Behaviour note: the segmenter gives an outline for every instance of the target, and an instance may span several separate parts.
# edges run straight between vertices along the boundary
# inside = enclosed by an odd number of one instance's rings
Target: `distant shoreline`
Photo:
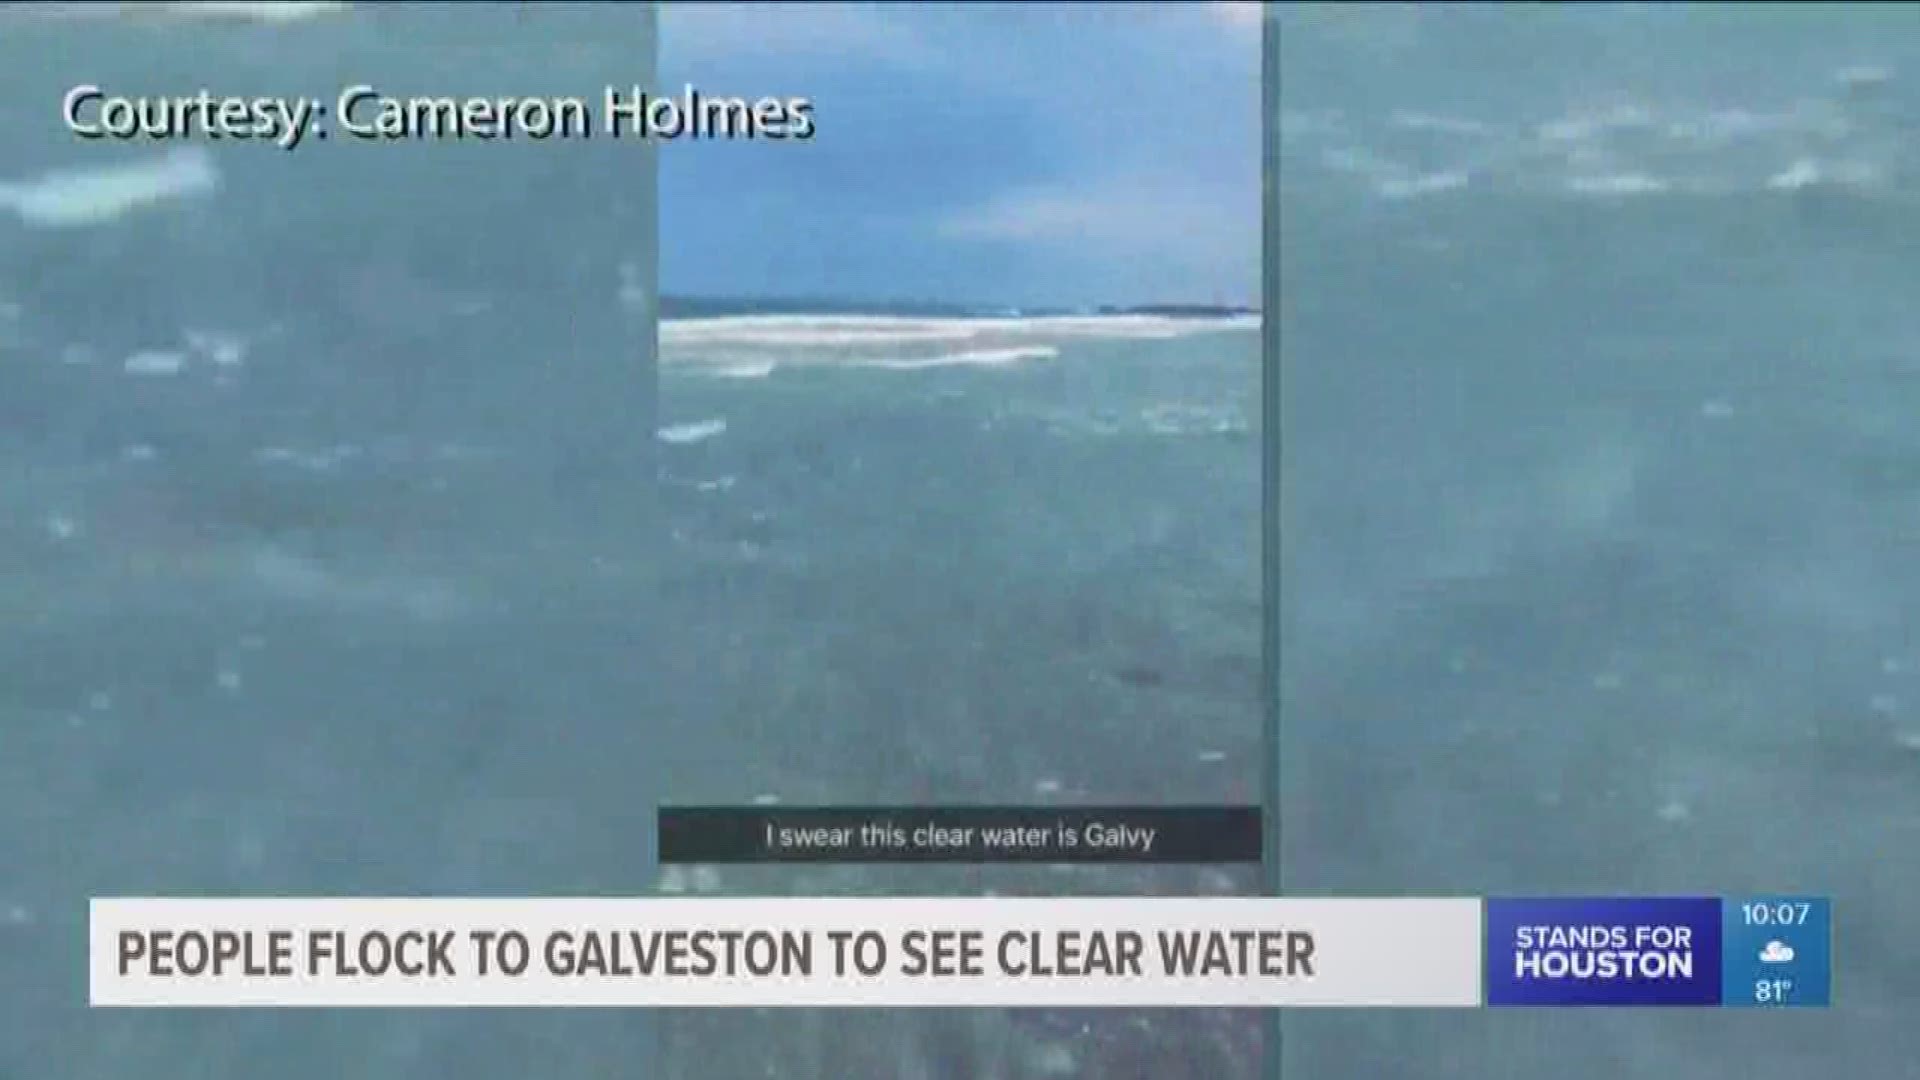
[[[1236,306],[1196,304],[1151,304],[1125,307],[1100,307],[1094,313],[1102,315],[1140,315],[1173,318],[1220,318],[1254,316],[1260,315],[1260,308]]]
[[[972,305],[924,301],[776,298],[694,297],[662,296],[659,315],[668,319],[755,315],[878,316],[941,318],[1117,316],[1205,319],[1258,316],[1260,308],[1243,306],[1177,303],[1070,307],[1048,306]]]

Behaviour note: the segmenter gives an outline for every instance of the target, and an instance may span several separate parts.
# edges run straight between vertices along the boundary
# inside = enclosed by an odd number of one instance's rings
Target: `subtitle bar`
[[[704,807],[661,808],[657,819],[661,863],[1060,863],[1199,864],[1258,863],[1262,855],[1262,816],[1259,808],[1238,806],[1131,807]]]

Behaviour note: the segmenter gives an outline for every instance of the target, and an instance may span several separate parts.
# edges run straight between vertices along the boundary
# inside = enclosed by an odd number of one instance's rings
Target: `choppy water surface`
[[[1873,10],[1724,7],[1282,9],[1278,134],[1289,596],[1285,671],[1287,874],[1295,890],[1367,893],[1827,893],[1836,899],[1836,1007],[1828,1014],[1743,1023],[1701,1014],[1290,1017],[1289,1067],[1312,1077],[1786,1077],[1817,1067],[1854,1076],[1907,1076],[1920,1052],[1909,1017],[1920,1003],[1913,924],[1902,899],[1920,884],[1920,669],[1916,648],[1920,323],[1912,258],[1920,36]]]
[[[1225,871],[865,870],[655,873],[647,848],[658,801],[975,802],[1253,798],[1258,774],[1257,337],[1243,320],[796,313],[667,321],[654,381],[651,171],[628,147],[367,153],[246,147],[78,149],[50,126],[77,55],[101,82],[227,81],[235,91],[331,88],[347,65],[356,76],[459,92],[481,67],[525,92],[640,79],[651,26],[610,6],[494,26],[426,8],[333,13],[310,24],[182,27],[150,9],[116,21],[73,7],[0,23],[0,686],[0,1076],[447,1076],[948,1077],[1251,1075],[1257,1030],[1240,1014],[352,1014],[89,1014],[80,930],[89,894],[512,894],[1243,891],[1254,881]]]

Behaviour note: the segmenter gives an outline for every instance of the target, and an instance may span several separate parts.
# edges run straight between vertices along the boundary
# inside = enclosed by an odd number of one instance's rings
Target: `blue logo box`
[[[1724,957],[1723,1004],[1730,1007],[1829,1007],[1831,988],[1831,901],[1820,897],[1766,896],[1728,899],[1724,906]]]
[[[1486,1005],[1517,1007],[1614,1006],[1718,1006],[1722,996],[1722,904],[1718,898],[1544,898],[1536,899],[1489,899],[1486,903]]]

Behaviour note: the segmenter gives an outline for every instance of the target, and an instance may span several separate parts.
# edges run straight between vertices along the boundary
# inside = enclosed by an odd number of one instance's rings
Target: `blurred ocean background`
[[[152,894],[439,894],[1248,892],[1251,869],[851,868],[657,871],[650,855],[657,802],[1151,802],[1256,799],[1259,773],[1258,337],[1253,317],[1041,314],[943,304],[657,302],[655,165],[636,144],[413,146],[77,146],[57,124],[58,98],[80,77],[118,89],[326,95],[353,80],[433,93],[580,93],[651,78],[657,25],[646,6],[425,5],[332,11],[314,19],[187,21],[152,5],[14,5],[0,21],[0,1077],[1162,1077],[1255,1075],[1257,1019],[1234,1013],[88,1013],[83,961],[86,896]]]
[[[1601,1013],[1288,1015],[1288,1077],[1333,1078],[1911,1076],[1920,1065],[1920,929],[1909,903],[1920,881],[1920,371],[1919,24],[1910,5],[1285,6],[1278,8],[1278,298],[1284,398],[1284,814],[1290,892],[1376,894],[1829,894],[1835,899],[1835,1008],[1803,1016]]]

